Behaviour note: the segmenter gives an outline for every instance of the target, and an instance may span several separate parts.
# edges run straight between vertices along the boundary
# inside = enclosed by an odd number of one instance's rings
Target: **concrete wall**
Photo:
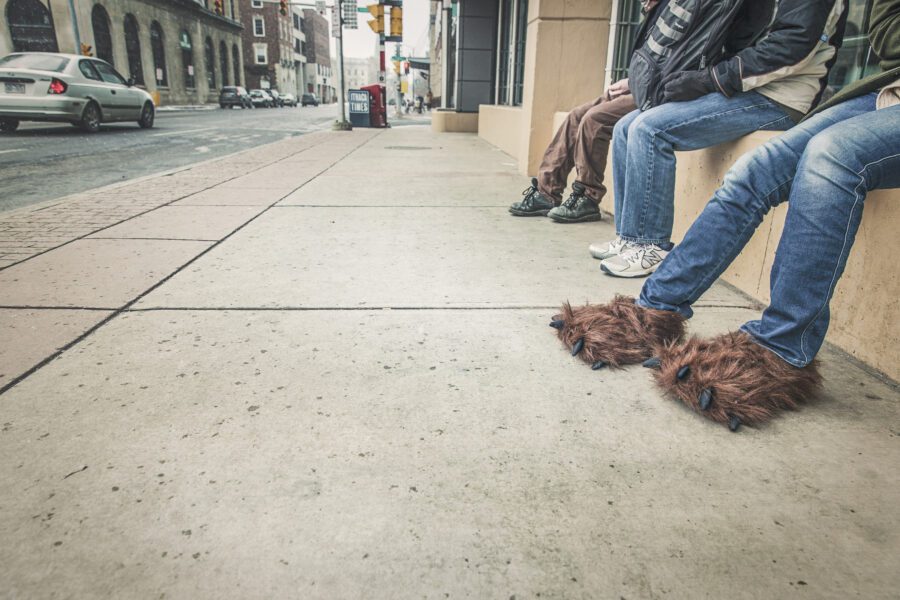
[[[437,133],[477,133],[479,129],[479,113],[465,113],[448,110],[437,109],[431,113],[431,130]]]
[[[896,229],[900,219],[900,189],[873,192],[867,199],[862,221],[845,273],[837,287],[831,307],[832,319],[827,340],[894,379],[900,381],[900,281],[894,257],[900,250]],[[676,214],[673,241],[678,242],[723,180],[725,174],[738,157],[762,144],[776,134],[769,132],[757,132],[734,142],[701,151],[677,154],[676,199]],[[723,279],[764,304],[769,302],[769,276],[788,206],[784,203],[768,215],[744,250],[725,273]],[[611,190],[601,205],[606,211],[613,212],[613,200]],[[607,170],[607,180],[611,182],[611,173]]]
[[[523,150],[523,130],[525,114],[523,107],[491,105],[482,105],[479,111],[478,130],[479,136],[501,149],[514,158],[519,159]]]
[[[525,66],[525,77],[523,105],[516,109],[483,105],[480,108],[479,133],[518,159],[520,173],[535,174],[544,151],[554,132],[553,120],[556,112],[565,111],[602,94],[612,0],[532,0],[529,5]],[[517,123],[509,110],[519,110]]]

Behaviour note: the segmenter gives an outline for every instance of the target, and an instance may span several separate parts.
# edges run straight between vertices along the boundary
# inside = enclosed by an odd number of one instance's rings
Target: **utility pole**
[[[340,65],[339,89],[338,100],[340,104],[340,121],[336,122],[333,129],[339,131],[347,131],[352,130],[352,125],[346,120],[345,95],[344,62],[343,46],[342,42],[343,38],[343,9],[342,0],[335,0],[337,7],[336,15],[335,16],[338,21],[338,34],[336,42]]]

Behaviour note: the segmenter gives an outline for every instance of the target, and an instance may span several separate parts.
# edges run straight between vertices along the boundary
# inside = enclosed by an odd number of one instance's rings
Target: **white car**
[[[11,54],[0,59],[0,132],[14,132],[21,121],[69,122],[91,133],[98,131],[101,123],[121,121],[135,121],[143,128],[151,128],[154,122],[155,108],[151,96],[145,91],[134,86],[133,80],[126,80],[108,63],[97,58],[68,54],[28,52]]]

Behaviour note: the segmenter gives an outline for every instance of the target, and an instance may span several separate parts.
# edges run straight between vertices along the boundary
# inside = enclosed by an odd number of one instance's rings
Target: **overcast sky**
[[[428,29],[429,7],[430,0],[403,0],[404,20],[402,50],[407,56],[425,56],[428,50]],[[371,19],[367,13],[358,13],[358,30],[344,29],[344,55],[352,57],[370,57],[375,55],[377,37],[365,22]],[[376,0],[358,0],[358,6],[364,6],[377,3]],[[388,56],[392,56],[394,49],[394,43],[387,43]],[[332,5],[332,0],[328,0],[328,5]],[[330,20],[330,9],[328,15]]]

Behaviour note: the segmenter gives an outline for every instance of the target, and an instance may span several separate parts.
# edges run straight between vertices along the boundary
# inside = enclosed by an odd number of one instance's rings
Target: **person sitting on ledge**
[[[830,319],[829,305],[859,227],[868,190],[900,187],[900,0],[874,0],[868,36],[884,71],[846,87],[794,128],[740,158],[683,239],[645,283],[638,299],[617,296],[611,303],[573,308],[567,303],[551,323],[566,346],[595,369],[638,363],[655,369],[655,379],[662,389],[704,416],[736,430],[741,424],[762,422],[781,409],[793,408],[816,393],[821,381],[815,357],[823,343]],[[684,339],[685,320],[693,316],[691,307],[736,258],[770,209],[787,200],[786,219],[771,273],[771,300],[760,319],[745,323],[739,330],[708,339]]]

